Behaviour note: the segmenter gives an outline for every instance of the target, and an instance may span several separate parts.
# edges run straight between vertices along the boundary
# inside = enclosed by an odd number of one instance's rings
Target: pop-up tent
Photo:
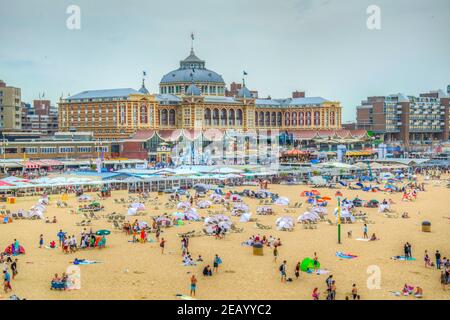
[[[305,258],[301,263],[300,267],[301,271],[306,272],[307,272],[310,270],[314,270],[314,260],[310,258]],[[316,268],[319,269],[320,269],[320,262],[317,262],[317,264]]]
[[[227,231],[230,230],[233,223],[229,217],[224,215],[214,215],[216,216],[207,217],[204,222],[204,231],[209,234],[213,234],[217,226],[220,226],[223,230]]]
[[[294,220],[293,218],[288,216],[284,216],[277,219],[276,222],[277,229],[281,231],[292,231],[294,227]]]
[[[206,200],[202,200],[198,202],[197,205],[200,209],[210,208],[212,204],[211,201]]]
[[[253,214],[249,213],[245,213],[243,214],[242,214],[240,218],[240,222],[249,222],[251,218],[251,215]]]
[[[5,248],[4,253],[5,253],[9,255],[11,255],[13,251],[12,249],[13,245],[12,244],[10,245]],[[19,245],[19,250],[19,254],[25,254],[25,249],[23,247]],[[16,256],[18,253],[16,252],[15,252]]]
[[[278,205],[289,205],[289,199],[286,197],[280,197],[276,199],[275,204]]]

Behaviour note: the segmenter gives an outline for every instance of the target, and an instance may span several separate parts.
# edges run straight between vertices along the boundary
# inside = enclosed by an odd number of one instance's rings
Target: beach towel
[[[45,245],[45,249],[52,249],[52,250],[57,248],[57,246],[56,246],[53,248],[47,245]]]
[[[353,259],[357,257],[356,255],[348,254],[349,253],[336,252],[336,256],[343,259]]]
[[[361,238],[357,238],[354,240],[361,241],[368,242],[371,240],[369,239]]]
[[[404,256],[394,256],[390,258],[393,260],[408,261],[415,261],[416,259],[417,258],[412,258],[408,257],[408,258]]]
[[[315,273],[313,269],[308,269],[306,272],[306,273],[311,274],[317,274],[322,275],[330,273],[330,272],[329,270],[321,269],[320,269],[316,272]]]
[[[79,260],[71,262],[75,265],[85,265],[94,264],[101,263],[98,261],[82,260]]]
[[[186,295],[180,294],[176,294],[176,297],[180,299],[187,300],[197,300],[197,299]]]

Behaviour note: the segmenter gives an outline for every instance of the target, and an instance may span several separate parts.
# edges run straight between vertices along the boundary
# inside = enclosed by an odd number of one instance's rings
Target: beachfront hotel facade
[[[181,61],[178,68],[164,75],[159,84],[159,93],[151,94],[146,88],[143,80],[140,90],[128,88],[101,90],[89,90],[59,100],[59,130],[71,132],[84,131],[93,131],[95,138],[116,140],[132,138],[141,131],[169,131],[173,130],[202,131],[211,129],[224,131],[231,130],[246,132],[265,130],[275,130],[292,133],[326,131],[341,131],[342,108],[340,102],[325,99],[321,97],[296,97],[280,99],[259,99],[246,87],[245,80],[235,96],[228,96],[225,82],[220,74],[206,68],[206,63],[195,55],[192,47],[189,56]]]
[[[369,97],[357,107],[357,126],[359,129],[370,130],[376,134],[383,135],[386,143],[400,143],[406,148],[412,148],[416,146],[445,142],[449,141],[449,122],[450,118],[449,107],[449,95],[442,90],[438,90],[427,93],[423,93],[418,96],[406,96],[402,94],[395,94],[387,96],[381,96]]]

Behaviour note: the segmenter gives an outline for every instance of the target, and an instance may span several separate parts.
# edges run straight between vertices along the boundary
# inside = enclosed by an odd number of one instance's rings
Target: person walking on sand
[[[4,288],[4,292],[6,293],[9,291],[7,290],[12,291],[12,288],[10,282],[10,275],[7,270],[4,270],[3,272]]]
[[[162,238],[160,244],[162,254],[164,254],[164,250],[166,241],[164,238]]]
[[[313,300],[319,300],[319,296],[320,294],[317,287],[313,289],[312,296]]]
[[[358,290],[355,283],[354,285],[353,283],[352,288],[352,292],[351,290],[353,300],[356,300],[358,297]]]
[[[17,265],[18,259],[16,259],[11,263],[10,268],[11,266],[12,278],[14,280],[16,275],[18,274]]]
[[[281,282],[286,282],[286,265],[287,261],[285,259],[281,265],[280,265],[279,269],[281,277]]]
[[[364,239],[368,239],[368,228],[367,224],[364,224],[363,231],[363,237]]]
[[[409,258],[412,258],[412,245],[408,242],[405,244],[407,245],[408,255]]]
[[[40,236],[39,243],[39,248],[42,248],[43,244],[44,246],[44,241],[42,233]]]
[[[436,265],[437,269],[441,269],[441,255],[439,251],[440,250],[436,250],[435,257],[436,261]]]
[[[274,262],[278,261],[277,260],[277,258],[279,254],[278,250],[278,246],[275,245],[273,251],[274,258]]]
[[[191,296],[195,296],[196,294],[197,280],[195,276],[196,275],[192,275],[191,279],[190,280],[191,285],[190,286],[190,294]]]

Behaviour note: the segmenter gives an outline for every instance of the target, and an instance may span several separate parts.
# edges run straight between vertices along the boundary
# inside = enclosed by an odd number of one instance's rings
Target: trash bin
[[[422,232],[431,232],[431,223],[428,221],[423,221],[422,224]]]
[[[258,256],[263,256],[263,244],[258,242],[253,245],[253,255]]]

